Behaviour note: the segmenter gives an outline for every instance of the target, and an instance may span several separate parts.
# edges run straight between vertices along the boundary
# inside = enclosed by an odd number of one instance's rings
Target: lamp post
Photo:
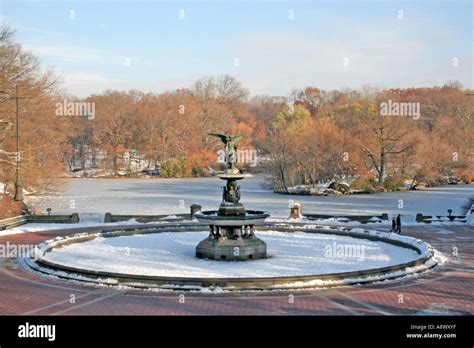
[[[16,173],[15,192],[14,201],[23,201],[23,190],[20,177],[20,152],[19,145],[20,147],[19,128],[20,127],[19,120],[19,108],[18,87],[18,83],[15,86],[15,90],[16,96],[15,94],[16,106]]]

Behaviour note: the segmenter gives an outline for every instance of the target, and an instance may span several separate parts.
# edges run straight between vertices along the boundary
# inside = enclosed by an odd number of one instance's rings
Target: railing
[[[371,223],[389,219],[388,214],[384,213],[380,215],[333,215],[321,214],[303,213],[304,217],[311,220],[324,219],[335,219],[342,220],[359,222],[364,224],[367,223]],[[340,221],[343,222],[345,221]]]
[[[0,220],[0,230],[5,230],[11,228],[17,227],[23,225],[27,223],[77,223],[80,221],[78,213],[74,213],[70,215],[32,215],[28,214]]]
[[[378,215],[329,215],[323,214],[303,213],[303,216],[308,219],[313,220],[336,219],[342,223],[349,222],[358,222],[362,224],[381,222],[389,220],[389,214],[385,213]],[[467,223],[467,215],[424,215],[419,213],[415,216],[411,215],[407,216],[402,214],[402,222],[404,218],[406,223],[408,217],[410,217],[419,223],[425,223],[429,224],[435,222],[454,222]],[[472,206],[470,214],[474,214],[474,205]]]
[[[416,215],[416,222],[424,223],[441,222],[459,222],[466,223],[467,221],[467,216],[465,215],[424,215],[420,213]]]
[[[80,218],[78,213],[74,213],[70,215],[22,215],[6,219],[0,220],[0,231],[30,223],[79,223],[82,219],[89,220],[93,217],[99,216],[101,214],[90,214],[83,213]],[[134,219],[138,222],[142,223],[166,221],[181,221],[191,219],[194,214],[201,209],[199,205],[192,205],[190,213],[180,214],[142,215],[117,215],[110,213],[106,213],[104,219],[104,223],[117,222],[125,222]],[[362,224],[375,223],[389,220],[389,216],[386,212],[380,215],[331,215],[321,214],[303,213],[304,217],[311,220],[326,219],[338,219],[341,223],[348,222],[359,222]],[[474,203],[467,215],[424,215],[420,213],[416,214],[415,221],[419,223],[448,222],[455,222],[466,223],[468,219],[468,215],[474,214]],[[99,223],[102,221],[94,221]]]
[[[133,219],[141,223],[155,222],[164,221],[180,221],[191,218],[191,214],[175,214],[153,215],[117,215],[109,213],[105,213],[104,223],[117,222],[123,222],[128,221]]]
[[[0,230],[4,230],[15,227],[20,226],[27,223],[28,221],[27,216],[25,215],[19,215],[21,216],[17,216],[10,218],[0,220]]]
[[[70,215],[28,215],[28,222],[37,223],[79,223],[80,221],[79,215],[78,213],[74,213]]]
[[[201,210],[201,206],[197,204],[190,205],[190,213],[186,214],[173,214],[151,215],[116,215],[109,212],[105,214],[104,222],[121,222],[128,221],[134,219],[139,222],[144,223],[150,222],[169,221],[180,221],[188,219],[191,219],[193,215],[197,212]]]

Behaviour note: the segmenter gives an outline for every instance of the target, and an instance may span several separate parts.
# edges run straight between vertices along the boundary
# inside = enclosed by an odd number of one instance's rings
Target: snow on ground
[[[467,224],[470,224],[468,225],[474,226],[474,212],[471,212],[471,213],[467,215]]]
[[[443,229],[437,230],[431,231],[437,234],[441,234],[445,235],[449,234],[453,234],[454,232],[448,230]]]
[[[103,223],[97,222],[84,222],[68,224],[62,223],[30,223],[16,227],[1,231],[0,232],[0,236],[4,236],[9,235],[25,233],[34,232],[63,229],[81,228],[94,227],[117,226],[122,225],[135,225],[152,224],[156,224],[160,223],[159,221],[144,223],[139,222],[134,219],[130,219],[130,220],[122,222]],[[190,221],[183,221],[186,222],[192,222]]]
[[[421,315],[426,316],[430,315],[434,316],[447,315],[445,316],[459,315],[463,315],[459,311],[453,310],[454,309],[450,306],[446,304],[442,303],[431,303],[428,308],[425,309],[416,313],[415,315]]]
[[[139,214],[170,214],[187,213],[191,204],[198,203],[206,210],[217,208],[221,201],[223,181],[215,177],[208,178],[176,179],[65,179],[68,183],[68,189],[64,194],[37,197],[29,196],[27,200],[35,205],[44,213],[49,206],[54,214],[88,213]],[[414,215],[421,213],[428,215],[447,215],[447,209],[452,209],[454,214],[461,214],[460,208],[469,196],[474,195],[474,185],[451,185],[432,188],[422,191],[392,192],[387,193],[338,196],[309,196],[276,194],[264,184],[265,180],[261,175],[240,181],[242,201],[248,209],[256,209],[270,211],[273,216],[287,217],[289,213],[289,205],[292,201],[302,203],[304,213],[313,213],[343,215],[355,215],[380,214],[384,212],[391,214]],[[401,202],[403,207],[399,208]]]
[[[99,237],[91,241],[69,245],[46,254],[46,259],[66,265],[104,271],[144,275],[186,277],[264,277],[321,274],[369,269],[394,265],[418,258],[419,254],[410,249],[402,248],[387,243],[342,236],[299,232],[289,233],[271,231],[258,233],[259,237],[267,243],[269,258],[244,262],[219,262],[195,258],[195,246],[208,235],[208,232],[162,233],[105,238]],[[347,251],[341,253],[342,248]]]

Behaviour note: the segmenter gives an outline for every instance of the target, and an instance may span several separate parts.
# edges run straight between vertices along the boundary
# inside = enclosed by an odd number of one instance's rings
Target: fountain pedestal
[[[229,230],[225,228],[220,228],[215,232],[211,232],[208,238],[205,239],[198,244],[196,248],[196,256],[199,258],[206,258],[216,260],[246,260],[266,258],[267,254],[267,250],[266,243],[254,235],[242,236],[237,235],[241,233],[240,229]],[[229,233],[232,237],[226,237]],[[211,226],[211,229],[217,227]]]
[[[194,215],[199,221],[209,224],[209,236],[198,244],[196,248],[196,256],[199,258],[206,258],[216,260],[245,260],[266,258],[267,254],[267,250],[266,243],[254,235],[254,226],[262,224],[269,214],[261,211],[246,210],[243,204],[239,202],[240,198],[240,187],[236,182],[250,175],[228,173],[219,176],[220,179],[228,181],[223,188],[223,199],[218,211],[209,211],[199,212]]]

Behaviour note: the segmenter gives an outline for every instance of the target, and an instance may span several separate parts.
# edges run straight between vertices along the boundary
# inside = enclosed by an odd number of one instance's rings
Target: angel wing
[[[228,137],[226,135],[214,133],[208,133],[209,135],[220,138],[223,143],[226,144],[227,144],[228,140],[227,141]]]

